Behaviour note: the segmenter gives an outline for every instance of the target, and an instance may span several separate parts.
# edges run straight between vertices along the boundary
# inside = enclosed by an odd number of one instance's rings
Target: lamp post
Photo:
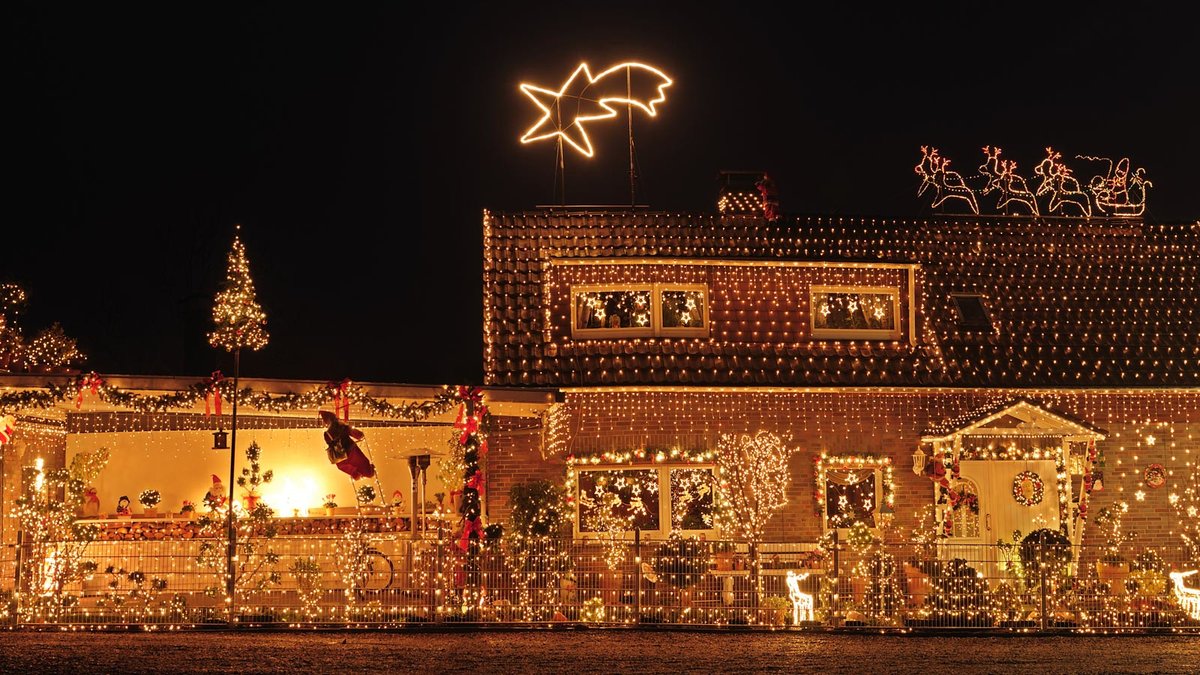
[[[230,604],[230,624],[234,619],[234,610],[233,603],[235,587],[236,531],[234,511],[234,498],[237,418],[238,404],[238,394],[240,371],[240,347],[233,349],[234,357],[234,380],[229,450],[230,454],[229,475],[229,494],[227,504],[227,538],[228,542],[227,559],[227,597]]]

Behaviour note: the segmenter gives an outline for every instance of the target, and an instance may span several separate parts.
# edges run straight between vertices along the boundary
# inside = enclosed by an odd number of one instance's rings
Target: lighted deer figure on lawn
[[[996,208],[1003,209],[1010,203],[1022,204],[1029,208],[1034,216],[1040,215],[1035,195],[1027,186],[1025,179],[1016,173],[1016,161],[1000,160],[1002,149],[997,147],[983,146],[986,160],[979,168],[979,172],[989,180],[980,194],[986,195],[996,189],[1000,189],[1000,195]]]
[[[798,575],[790,569],[787,573],[787,582],[789,593],[793,606],[793,626],[799,626],[802,621],[814,621],[814,614],[813,595],[800,591],[799,582],[808,577],[808,573]]]
[[[932,207],[937,208],[948,199],[960,199],[967,202],[974,214],[979,215],[979,210],[974,191],[967,184],[958,172],[947,170],[951,160],[938,156],[938,149],[921,145],[922,159],[914,168],[915,173],[922,177],[922,183],[918,190],[918,196],[922,196],[928,188],[932,187],[936,190]]]
[[[1170,572],[1169,576],[1174,584],[1174,593],[1181,608],[1193,619],[1200,620],[1200,590],[1185,586],[1183,582],[1184,578],[1197,574],[1197,569],[1185,572]]]
[[[1073,205],[1080,210],[1083,216],[1090,218],[1092,210],[1090,197],[1082,188],[1078,180],[1071,174],[1071,170],[1061,161],[1061,154],[1048,147],[1046,147],[1047,157],[1035,166],[1034,173],[1042,178],[1036,193],[1037,197],[1048,193],[1052,194],[1047,208],[1049,213],[1053,213],[1068,204]]]

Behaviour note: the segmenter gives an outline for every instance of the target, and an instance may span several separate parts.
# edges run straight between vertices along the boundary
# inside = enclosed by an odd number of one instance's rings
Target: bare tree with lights
[[[227,258],[226,278],[215,299],[213,310],[214,331],[208,334],[210,345],[216,348],[222,348],[234,355],[234,374],[231,422],[229,488],[227,519],[227,597],[234,598],[236,543],[234,501],[237,416],[240,369],[240,353],[243,347],[255,352],[268,344],[269,336],[266,330],[266,315],[257,300],[244,245],[236,233]]]
[[[717,449],[717,468],[718,526],[721,531],[744,540],[748,544],[754,588],[759,591],[759,547],[764,537],[765,528],[771,517],[787,504],[786,489],[790,482],[789,457],[795,451],[784,446],[784,439],[778,435],[767,431],[760,431],[754,435],[721,434]]]

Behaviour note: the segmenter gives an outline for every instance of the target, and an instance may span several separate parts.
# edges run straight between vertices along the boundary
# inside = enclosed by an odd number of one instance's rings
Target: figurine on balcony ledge
[[[81,516],[84,518],[98,518],[100,510],[100,503],[96,488],[92,486],[89,486],[84,489],[83,502],[81,509]]]
[[[116,511],[116,515],[119,517],[126,516],[131,516],[131,511],[130,507],[131,501],[129,497],[122,495],[118,500]]]
[[[212,484],[203,498],[203,502],[210,511],[214,511],[223,508],[228,498],[228,493],[219,476],[211,474]]]

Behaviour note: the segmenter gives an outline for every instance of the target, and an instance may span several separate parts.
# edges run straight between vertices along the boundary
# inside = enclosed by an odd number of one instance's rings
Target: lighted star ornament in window
[[[544,140],[559,138],[584,156],[593,157],[594,149],[586,128],[589,123],[616,118],[620,112],[615,106],[636,107],[651,117],[657,116],[657,106],[666,100],[664,90],[672,84],[671,78],[656,68],[641,63],[625,62],[593,75],[586,63],[581,63],[558,90],[554,90],[523,82],[519,88],[538,108],[543,115],[525,133],[520,139],[523,144]]]

